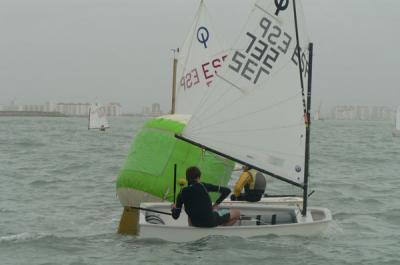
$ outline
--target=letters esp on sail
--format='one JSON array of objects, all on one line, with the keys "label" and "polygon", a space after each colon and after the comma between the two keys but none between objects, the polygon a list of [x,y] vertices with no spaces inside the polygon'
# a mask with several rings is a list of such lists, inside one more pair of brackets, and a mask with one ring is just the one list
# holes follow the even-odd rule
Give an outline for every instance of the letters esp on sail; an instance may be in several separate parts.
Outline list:
[{"label": "letters esp on sail", "polygon": [[[264,0],[256,2],[243,30],[237,29],[241,34],[238,41],[231,49],[222,68],[218,73],[212,88],[207,90],[200,105],[194,113],[182,136],[187,139],[258,168],[263,169],[285,180],[302,185],[304,181],[306,126],[304,118],[308,73],[308,46],[309,40],[305,30],[304,19],[301,3],[296,1],[297,20],[295,21],[293,1],[285,0]],[[297,48],[297,38],[299,42],[299,54]],[[298,33],[295,26],[296,21]]]},{"label": "letters esp on sail", "polygon": [[201,1],[193,23],[189,32],[179,52],[177,69],[176,86],[176,103],[175,112],[181,114],[193,114],[202,103],[206,93],[216,76],[216,73],[220,70],[227,55],[227,51],[223,49],[218,40],[217,34],[212,23],[210,14],[203,1]]}]

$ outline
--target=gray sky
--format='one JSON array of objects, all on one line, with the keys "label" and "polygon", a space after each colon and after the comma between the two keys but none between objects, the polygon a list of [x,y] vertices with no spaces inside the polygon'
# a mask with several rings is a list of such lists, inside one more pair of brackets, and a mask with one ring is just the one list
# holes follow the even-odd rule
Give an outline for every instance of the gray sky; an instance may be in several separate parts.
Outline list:
[{"label": "gray sky", "polygon": [[[158,101],[165,112],[170,108],[171,67],[172,53],[170,49],[181,45],[191,24],[198,5],[197,0],[0,0],[0,104],[5,105],[15,99],[20,104],[42,104],[49,100],[59,102],[121,102],[124,112],[140,112],[142,107]],[[314,106],[322,100],[322,111],[328,111],[332,105],[348,104],[396,106],[400,104],[400,88],[399,84],[400,56],[399,40],[400,36],[400,0],[303,0],[309,34],[315,45],[313,96]],[[251,8],[251,0],[205,0],[216,26],[225,42],[230,44],[237,36],[236,28],[241,28]]]}]

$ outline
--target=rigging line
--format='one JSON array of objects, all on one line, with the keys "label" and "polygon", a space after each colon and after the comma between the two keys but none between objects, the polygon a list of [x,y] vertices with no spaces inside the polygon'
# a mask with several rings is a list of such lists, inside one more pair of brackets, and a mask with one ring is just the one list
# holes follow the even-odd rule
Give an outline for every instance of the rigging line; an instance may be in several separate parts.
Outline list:
[{"label": "rigging line", "polygon": [[[204,129],[206,129],[208,133],[218,134],[223,133],[229,133],[229,134],[250,132],[263,131],[269,131],[286,129],[291,128],[296,128],[300,127],[304,128],[304,123],[296,123],[298,124],[286,125],[288,126],[272,127],[260,128],[252,129],[234,130],[218,131],[213,130],[209,130],[206,128]],[[196,131],[196,133],[198,132],[200,131]]]},{"label": "rigging line", "polygon": [[283,152],[270,149],[263,149],[257,146],[242,145],[240,144],[235,143],[234,145],[230,142],[223,141],[219,140],[215,140],[214,138],[205,137],[201,137],[201,139],[210,139],[213,141],[207,141],[210,143],[221,143],[227,145],[232,149],[237,149],[239,153],[242,153],[243,151],[242,149],[240,150],[237,148],[246,148],[244,149],[258,150],[260,154],[270,153],[284,155],[294,157],[300,158],[299,159],[304,157],[304,154],[296,154]]},{"label": "rigging line", "polygon": [[[295,24],[296,42],[296,46],[297,52],[298,62],[300,78],[301,88],[303,100],[303,107],[304,115],[308,114],[307,113],[305,97],[304,90],[304,83],[302,73],[301,64],[301,60],[300,49],[301,51],[300,45],[298,29],[297,20],[296,5],[296,1],[294,0],[293,1],[294,20]],[[306,125],[308,122],[308,120],[306,120],[306,117],[304,117]]]},{"label": "rigging line", "polygon": [[297,95],[288,98],[277,103],[266,107],[256,111],[249,112],[244,114],[227,120],[219,121],[215,121],[215,122],[210,124],[206,124],[206,126],[193,128],[191,131],[193,132],[197,132],[203,130],[203,129],[207,129],[212,126],[227,123],[232,121],[239,120],[250,117],[250,116],[273,108],[281,105],[297,98]]},{"label": "rigging line", "polygon": [[[196,13],[196,16],[194,22],[191,27],[190,30],[195,29],[197,28],[200,18],[200,16],[202,9],[204,3],[201,1],[198,9]],[[188,40],[189,38],[189,46],[188,53],[186,54],[191,54],[190,52],[193,46],[193,44],[192,46],[195,36],[195,34],[196,30],[193,30],[191,35],[187,34],[189,35]],[[185,66],[183,68],[183,73],[186,71],[187,63],[189,59],[189,56],[186,56],[184,64],[181,65]],[[181,73],[180,73],[181,75],[183,74]],[[185,41],[186,43],[186,40]]]},{"label": "rigging line", "polygon": [[162,214],[168,215],[172,215],[172,213],[165,212],[161,211],[155,210],[148,208],[139,207],[129,206],[129,208],[140,210],[145,211],[157,213]]}]

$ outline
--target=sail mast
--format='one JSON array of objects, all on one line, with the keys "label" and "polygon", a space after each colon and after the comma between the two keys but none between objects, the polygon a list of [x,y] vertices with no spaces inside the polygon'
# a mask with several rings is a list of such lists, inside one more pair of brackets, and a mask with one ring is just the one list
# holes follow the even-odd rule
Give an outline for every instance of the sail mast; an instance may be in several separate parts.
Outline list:
[{"label": "sail mast", "polygon": [[179,52],[179,49],[175,50],[174,48],[173,53],[174,51],[173,67],[173,71],[172,88],[172,101],[171,114],[175,114],[175,110],[176,92],[176,79],[177,65],[177,61],[178,61],[175,55],[176,52]]},{"label": "sail mast", "polygon": [[90,130],[90,119],[91,111],[91,107],[89,107],[89,111],[88,120],[88,130]]},{"label": "sail mast", "polygon": [[308,76],[307,99],[307,107],[306,120],[307,118],[306,125],[306,135],[305,158],[304,180],[303,193],[303,203],[302,216],[306,216],[307,211],[308,189],[309,164],[310,154],[310,133],[311,121],[310,117],[311,103],[311,93],[312,75],[312,71],[313,49],[313,43],[309,43],[309,47],[308,48],[309,52],[308,69]]},{"label": "sail mast", "polygon": [[305,102],[304,88],[304,84],[302,71],[303,71],[301,63],[301,50],[300,46],[298,28],[296,6],[296,0],[293,0],[294,22],[295,26],[296,40],[296,51],[298,59],[298,63],[299,71],[303,102],[304,115],[306,130],[305,156],[304,174],[303,193],[303,204],[302,215],[305,216],[307,212],[308,186],[310,147],[310,130],[311,122],[310,118],[311,98],[311,89],[312,67],[312,54],[313,44],[309,42],[309,62],[308,75],[307,98],[307,102]]}]

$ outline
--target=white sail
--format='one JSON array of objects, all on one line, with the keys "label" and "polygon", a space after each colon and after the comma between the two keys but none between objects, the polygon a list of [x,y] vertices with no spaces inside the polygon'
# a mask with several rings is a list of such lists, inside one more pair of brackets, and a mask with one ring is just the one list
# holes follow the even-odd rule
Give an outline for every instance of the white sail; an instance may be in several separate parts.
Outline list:
[{"label": "white sail", "polygon": [[227,51],[222,48],[217,38],[216,33],[212,24],[209,13],[203,1],[201,1],[192,26],[186,39],[180,50],[178,58],[176,86],[177,91],[176,96],[176,105],[175,112],[181,114],[191,114],[201,105],[205,94],[215,77],[217,72],[221,67],[227,55]]},{"label": "white sail", "polygon": [[89,120],[88,129],[102,129],[109,128],[109,125],[107,119],[105,110],[103,106],[101,106],[97,103],[91,105],[89,111]]},{"label": "white sail", "polygon": [[314,120],[318,121],[316,120],[320,120],[320,113],[318,110],[316,113],[315,111]]},{"label": "white sail", "polygon": [[400,105],[397,109],[396,118],[396,130],[399,130],[400,132]]},{"label": "white sail", "polygon": [[243,30],[237,29],[242,35],[229,53],[228,57],[212,88],[208,90],[201,106],[194,112],[191,120],[183,132],[184,137],[227,155],[301,185],[304,181],[305,149],[305,123],[304,116],[305,98],[302,92],[307,90],[308,66],[308,45],[309,41],[304,26],[304,17],[300,1],[296,1],[298,35],[300,47],[302,86],[296,48],[296,36],[293,1],[285,1],[263,0],[256,3]]}]

